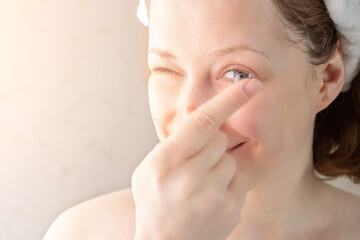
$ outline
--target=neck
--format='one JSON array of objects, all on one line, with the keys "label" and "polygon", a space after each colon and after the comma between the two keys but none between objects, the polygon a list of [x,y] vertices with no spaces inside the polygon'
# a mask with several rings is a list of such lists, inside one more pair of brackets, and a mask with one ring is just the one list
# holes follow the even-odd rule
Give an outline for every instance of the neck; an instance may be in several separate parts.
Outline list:
[{"label": "neck", "polygon": [[291,186],[288,182],[285,186],[280,186],[276,189],[272,188],[262,189],[254,189],[248,192],[244,206],[241,213],[241,222],[236,230],[240,237],[248,237],[244,239],[278,239],[282,236],[288,236],[300,230],[300,226],[307,228],[304,224],[304,219],[308,219],[308,217],[314,215],[316,210],[315,203],[318,192],[319,180],[313,179],[309,176],[305,181],[295,183]]},{"label": "neck", "polygon": [[241,214],[241,222],[234,230],[229,239],[249,239],[253,240],[278,239],[295,239],[290,236],[297,236],[302,233],[311,232],[315,226],[320,224],[313,225],[315,222],[319,222],[322,214],[319,213],[319,209],[323,209],[320,193],[324,183],[315,176],[312,161],[312,141],[307,141],[308,143],[303,148],[295,161],[297,163],[302,163],[302,167],[297,164],[288,165],[284,171],[279,170],[275,176],[252,189],[247,194],[246,199]]}]

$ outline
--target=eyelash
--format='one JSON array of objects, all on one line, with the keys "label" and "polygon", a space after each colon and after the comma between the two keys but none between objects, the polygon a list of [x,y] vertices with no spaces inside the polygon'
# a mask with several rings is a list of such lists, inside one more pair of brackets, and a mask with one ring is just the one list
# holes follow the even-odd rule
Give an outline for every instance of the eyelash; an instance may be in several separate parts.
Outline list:
[{"label": "eyelash", "polygon": [[[166,68],[160,67],[156,68],[155,67],[152,71],[151,69],[151,73],[159,73],[172,74],[181,75],[176,72]],[[233,68],[233,69],[226,70],[225,73],[231,72],[232,71],[241,73],[236,75],[235,76],[235,77],[243,73],[246,73],[250,75],[252,77],[247,77],[249,78],[253,78],[253,74],[250,73],[237,68]],[[227,74],[223,74],[225,78],[225,76]]]},{"label": "eyelash", "polygon": [[166,68],[158,67],[159,68],[155,68],[149,72],[154,73],[161,73],[174,74],[181,75],[177,73],[176,72]]}]

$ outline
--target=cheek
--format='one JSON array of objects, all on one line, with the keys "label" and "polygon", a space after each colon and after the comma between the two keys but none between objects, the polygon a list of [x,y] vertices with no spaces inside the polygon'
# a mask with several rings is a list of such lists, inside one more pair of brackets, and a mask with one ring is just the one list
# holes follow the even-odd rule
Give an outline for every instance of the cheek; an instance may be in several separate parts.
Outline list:
[{"label": "cheek", "polygon": [[150,78],[148,86],[148,93],[150,110],[151,114],[157,134],[160,140],[161,141],[168,137],[166,129],[166,125],[176,114],[176,102],[178,89],[177,87],[164,82],[159,79],[154,80]]},{"label": "cheek", "polygon": [[263,98],[257,96],[245,105],[238,111],[234,115],[231,120],[231,123],[240,134],[247,138],[249,138],[253,145],[262,148],[268,144],[273,142],[268,140],[275,138],[274,133],[272,130],[278,123],[278,114],[275,114],[273,107],[271,102],[267,101]]},{"label": "cheek", "polygon": [[231,124],[240,133],[251,140],[257,148],[258,154],[279,158],[287,156],[296,150],[304,141],[307,133],[312,122],[312,117],[310,113],[311,108],[310,103],[304,95],[302,91],[288,91],[273,91],[269,95],[266,91],[253,99],[241,109],[232,117]]}]

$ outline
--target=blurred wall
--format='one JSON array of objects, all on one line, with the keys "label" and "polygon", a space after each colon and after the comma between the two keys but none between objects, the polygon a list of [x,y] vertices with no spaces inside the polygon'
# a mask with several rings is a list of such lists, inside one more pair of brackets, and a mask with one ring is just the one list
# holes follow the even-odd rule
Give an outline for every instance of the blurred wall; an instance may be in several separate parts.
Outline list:
[{"label": "blurred wall", "polygon": [[0,179],[0,240],[39,240],[55,217],[61,212],[74,204],[98,195],[130,186],[132,171],[158,141],[152,123],[147,102],[146,65],[146,40],[143,26],[136,19],[137,0],[87,0],[41,0],[37,1],[25,0],[0,0]]},{"label": "blurred wall", "polygon": [[[41,238],[52,221],[65,209],[77,203],[96,196],[130,186],[132,172],[144,157],[158,141],[152,124],[147,101],[146,76],[146,38],[144,28],[136,18],[137,0],[78,0],[74,1],[66,0],[0,0],[0,180],[0,239],[9,240],[37,240]],[[334,184],[360,195],[360,187],[338,179]]]}]

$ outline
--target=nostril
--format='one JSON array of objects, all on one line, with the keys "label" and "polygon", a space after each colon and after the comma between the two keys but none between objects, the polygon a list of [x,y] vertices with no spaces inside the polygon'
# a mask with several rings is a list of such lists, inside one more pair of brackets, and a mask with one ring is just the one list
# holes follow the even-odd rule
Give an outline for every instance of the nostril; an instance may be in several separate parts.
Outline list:
[{"label": "nostril", "polygon": [[246,141],[241,143],[240,143],[228,150],[229,151],[231,151],[240,146],[244,144],[245,143],[246,143]]},{"label": "nostril", "polygon": [[235,148],[244,144],[246,142],[243,142],[234,147]]}]

